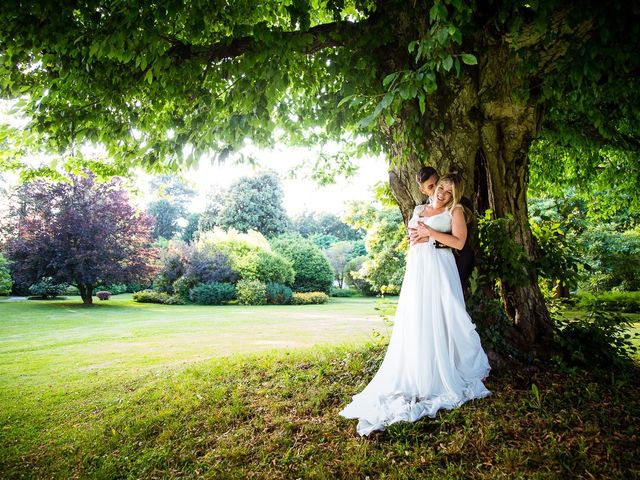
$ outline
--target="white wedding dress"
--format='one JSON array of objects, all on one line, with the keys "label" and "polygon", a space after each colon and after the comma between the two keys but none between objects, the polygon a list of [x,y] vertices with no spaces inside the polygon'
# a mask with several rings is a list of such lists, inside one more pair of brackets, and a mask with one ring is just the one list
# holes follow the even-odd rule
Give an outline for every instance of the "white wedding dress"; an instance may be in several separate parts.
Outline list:
[{"label": "white wedding dress", "polygon": [[[454,409],[469,400],[491,395],[481,381],[489,374],[490,367],[474,325],[466,311],[463,294],[452,250],[447,248],[436,248],[432,241],[410,247],[389,346],[378,372],[362,392],[354,396],[352,402],[339,413],[344,417],[359,419],[357,430],[360,435],[367,435],[399,421],[413,422],[424,416],[434,417],[439,409]],[[450,211],[429,217],[418,217],[423,207],[417,206],[408,227],[416,227],[419,220],[439,231],[450,232],[452,219]]]}]

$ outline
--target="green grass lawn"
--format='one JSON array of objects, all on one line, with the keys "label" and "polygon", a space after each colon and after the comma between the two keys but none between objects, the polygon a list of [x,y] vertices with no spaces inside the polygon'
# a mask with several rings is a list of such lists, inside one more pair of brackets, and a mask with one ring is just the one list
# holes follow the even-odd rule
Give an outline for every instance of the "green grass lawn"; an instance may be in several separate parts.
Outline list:
[{"label": "green grass lawn", "polygon": [[528,367],[512,366],[493,372],[488,382],[493,396],[412,424],[400,424],[364,439],[355,434],[355,421],[344,420],[336,414],[377,370],[385,347],[370,338],[372,329],[386,330],[374,311],[375,299],[337,299],[326,305],[286,307],[211,307],[132,304],[129,297],[116,297],[93,308],[84,308],[70,301],[0,303],[0,477],[5,478],[367,478],[632,478],[640,476],[640,454],[637,435],[640,418],[640,389],[636,377],[623,377],[609,372],[565,370],[543,365]]},{"label": "green grass lawn", "polygon": [[357,343],[370,338],[374,329],[385,331],[385,326],[375,312],[376,299],[368,298],[333,299],[329,304],[317,306],[273,306],[251,307],[227,306],[168,306],[133,302],[130,295],[119,295],[106,302],[98,302],[91,308],[83,307],[79,299],[46,301],[0,302],[0,376],[13,384],[27,388],[49,383],[53,380],[70,382],[76,379],[83,381],[92,376],[98,381],[113,374],[123,377],[139,374],[145,370],[163,368],[238,353],[247,353],[284,348],[288,349],[328,343]]}]

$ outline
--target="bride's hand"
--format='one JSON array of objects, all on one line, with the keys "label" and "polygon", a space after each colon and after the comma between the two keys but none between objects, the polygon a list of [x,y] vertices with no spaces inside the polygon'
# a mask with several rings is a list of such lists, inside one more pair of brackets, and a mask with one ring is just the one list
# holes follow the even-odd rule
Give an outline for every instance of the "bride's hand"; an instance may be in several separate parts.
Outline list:
[{"label": "bride's hand", "polygon": [[422,222],[418,222],[418,227],[415,229],[410,229],[409,242],[411,246],[428,241],[428,232],[425,236],[425,226]]}]

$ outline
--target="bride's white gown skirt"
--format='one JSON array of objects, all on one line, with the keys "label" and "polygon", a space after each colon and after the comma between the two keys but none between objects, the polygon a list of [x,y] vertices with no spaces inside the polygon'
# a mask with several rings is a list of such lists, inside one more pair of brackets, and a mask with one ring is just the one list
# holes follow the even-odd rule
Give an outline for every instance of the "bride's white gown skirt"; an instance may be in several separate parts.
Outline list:
[{"label": "bride's white gown skirt", "polygon": [[453,254],[450,249],[436,249],[430,242],[410,247],[391,338],[383,363],[371,382],[340,413],[343,417],[360,419],[356,430],[363,436],[399,421],[413,422],[424,416],[434,417],[439,409],[454,409],[469,400],[491,395],[481,381],[488,375],[490,367],[474,325],[466,311],[463,294]]}]

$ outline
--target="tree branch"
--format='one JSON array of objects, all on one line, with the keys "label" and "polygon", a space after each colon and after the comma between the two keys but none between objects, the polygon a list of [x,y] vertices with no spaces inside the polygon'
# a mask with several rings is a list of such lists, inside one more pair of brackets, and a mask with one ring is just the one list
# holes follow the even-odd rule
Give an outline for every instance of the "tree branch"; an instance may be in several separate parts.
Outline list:
[{"label": "tree branch", "polygon": [[[300,43],[293,49],[304,54],[311,54],[326,48],[342,46],[351,41],[364,31],[362,23],[344,21],[318,25],[306,31],[272,31],[268,33],[268,43],[286,44],[290,42],[307,38],[310,41]],[[244,54],[258,49],[266,43],[264,40],[259,40],[254,36],[246,36],[238,38],[228,37],[214,44],[200,46],[188,44],[174,38],[166,38],[172,45],[166,53],[177,64],[187,60],[198,59],[206,63],[211,63],[238,57]]]}]

